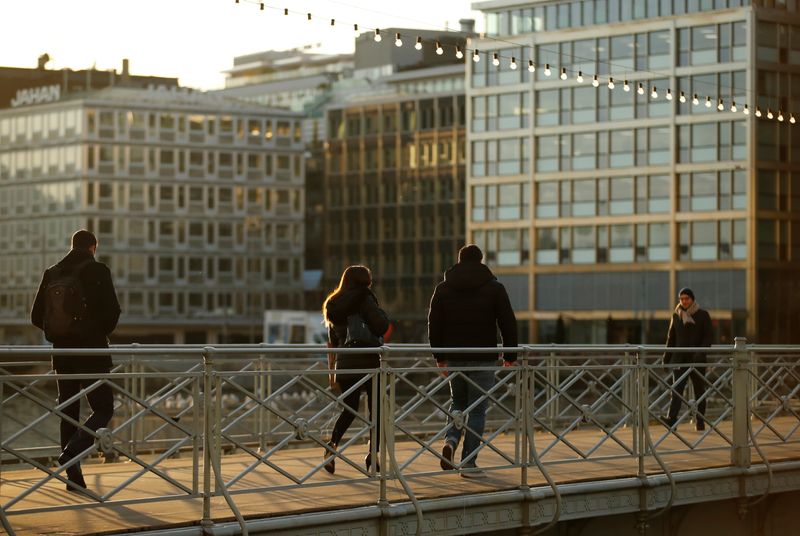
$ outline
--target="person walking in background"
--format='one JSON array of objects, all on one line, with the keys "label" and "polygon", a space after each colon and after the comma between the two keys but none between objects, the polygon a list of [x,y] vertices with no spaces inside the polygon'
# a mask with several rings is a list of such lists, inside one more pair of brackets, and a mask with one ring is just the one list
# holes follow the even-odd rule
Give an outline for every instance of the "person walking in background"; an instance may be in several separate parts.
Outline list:
[{"label": "person walking in background", "polygon": [[[371,289],[372,279],[370,270],[366,266],[355,265],[347,267],[342,275],[338,286],[326,299],[322,308],[323,318],[328,330],[328,346],[332,348],[353,347],[380,347],[383,343],[383,335],[390,335],[390,322]],[[369,419],[376,424],[373,440],[377,451],[380,447],[380,415],[373,413],[373,401],[372,377],[344,397],[345,406],[335,424],[327,447],[324,452],[325,468],[332,475],[335,471],[335,451],[356,415],[361,392],[365,391],[368,397]],[[346,393],[364,378],[364,374],[342,372],[351,369],[374,369],[380,366],[379,353],[345,355],[328,353],[328,368],[337,372],[329,374],[329,384],[332,390]],[[370,451],[364,460],[368,472],[372,463]]]},{"label": "person walking in background", "polygon": [[[428,319],[429,340],[438,366],[444,369],[443,374],[447,375],[446,367],[450,364],[460,367],[482,367],[482,370],[462,371],[450,379],[451,400],[450,413],[465,410],[477,401],[481,400],[469,413],[466,423],[468,429],[462,450],[461,461],[462,467],[461,476],[470,478],[486,476],[476,465],[477,451],[482,439],[488,403],[484,393],[490,390],[494,384],[494,371],[485,369],[498,361],[497,351],[484,354],[437,354],[434,348],[453,347],[496,347],[498,325],[504,346],[516,347],[518,343],[516,320],[507,292],[484,263],[482,251],[475,245],[465,245],[458,253],[458,262],[444,274],[444,281],[438,284],[431,298]],[[454,470],[453,455],[463,432],[449,419],[440,464],[443,470]],[[511,366],[516,360],[516,353],[505,357],[504,365]]]},{"label": "person walking in background", "polygon": [[[108,337],[115,329],[121,311],[109,269],[105,264],[96,261],[97,239],[90,231],[80,230],[72,235],[70,252],[57,264],[45,270],[32,306],[31,319],[33,325],[41,329],[54,348],[108,348]],[[59,406],[84,389],[90,389],[86,395],[89,404],[93,412],[83,425],[94,432],[107,425],[113,415],[113,397],[111,387],[103,380],[66,378],[57,380]],[[71,356],[52,356],[52,367],[57,374],[109,374],[112,363],[111,356]],[[60,424],[61,454],[57,460],[63,465],[93,445],[93,436],[63,418]],[[80,464],[76,463],[67,469],[68,491],[80,491],[86,487]],[[61,409],[73,421],[80,419],[80,398]]]},{"label": "person walking in background", "polygon": [[[679,291],[679,302],[673,313],[668,333],[667,348],[710,347],[713,339],[713,331],[711,319],[708,312],[700,308],[691,289],[685,287]],[[687,381],[687,370],[692,381],[697,407],[696,430],[701,431],[705,429],[705,412],[706,408],[704,371],[701,372],[689,364],[706,364],[706,355],[702,353],[680,353],[667,351],[664,355],[664,363],[669,364],[687,364],[673,369],[673,387],[668,415],[664,421],[671,429],[677,422]]]}]

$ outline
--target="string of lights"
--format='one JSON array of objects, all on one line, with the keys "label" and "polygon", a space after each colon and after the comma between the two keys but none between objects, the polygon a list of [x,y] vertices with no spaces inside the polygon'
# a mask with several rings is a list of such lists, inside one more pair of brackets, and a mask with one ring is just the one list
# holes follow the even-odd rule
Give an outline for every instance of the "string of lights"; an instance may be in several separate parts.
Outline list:
[{"label": "string of lights", "polygon": [[[589,73],[560,66],[558,78],[563,81],[573,80],[575,84],[582,85],[590,78],[592,87],[599,88],[602,82],[610,91],[618,87],[619,81],[623,80],[622,91],[629,92],[636,86],[635,94],[642,97],[647,93],[650,99],[655,100],[662,97],[668,101],[672,101],[677,97],[679,103],[697,107],[702,105],[709,109],[715,106],[718,112],[742,113],[747,116],[751,114],[758,118],[796,124],[797,121],[792,111],[783,111],[779,105],[774,109],[769,105],[764,112],[758,104],[754,106],[748,103],[737,103],[733,98],[728,101],[722,97],[721,89],[732,89],[717,84],[715,94],[703,94],[679,90],[673,93],[672,88],[663,88],[663,93],[654,85],[650,85],[651,80],[636,80]],[[431,46],[435,53],[440,56],[452,52],[457,59],[464,59],[465,55],[470,55],[473,62],[478,63],[485,58],[499,70],[505,67],[516,71],[519,67],[518,57],[509,56],[497,51],[488,52],[477,49],[442,43],[438,40],[424,38],[420,35],[404,37],[400,32],[395,32],[393,44],[399,48],[410,44],[418,51],[422,51],[425,46]],[[271,10],[279,12],[286,16],[302,16],[309,22],[322,21],[328,26],[350,28],[357,37],[368,31],[375,42],[381,42],[385,35],[380,28],[361,26],[357,23],[347,22],[327,17],[314,17],[311,12],[298,11],[283,7],[272,6],[257,0],[234,0],[236,4],[244,3],[259,5],[259,11]],[[611,70],[620,67],[608,62],[598,62],[576,56],[566,55],[572,62],[589,61],[602,64]],[[531,50],[533,47],[500,39],[487,38],[501,43]],[[552,77],[553,69],[550,63],[545,63],[542,72],[546,79]],[[534,74],[540,66],[530,58],[527,62],[527,70]],[[652,71],[642,71],[659,78],[668,78],[669,75]],[[560,55],[555,52],[540,48],[540,52],[549,52],[554,55]]]}]

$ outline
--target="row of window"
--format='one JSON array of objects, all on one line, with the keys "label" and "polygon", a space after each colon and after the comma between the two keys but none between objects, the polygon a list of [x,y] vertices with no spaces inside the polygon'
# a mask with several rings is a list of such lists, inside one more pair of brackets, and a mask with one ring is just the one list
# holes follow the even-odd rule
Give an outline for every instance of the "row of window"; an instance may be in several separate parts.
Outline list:
[{"label": "row of window", "polygon": [[[585,264],[651,262],[669,262],[674,257],[670,242],[670,222],[653,223],[540,228],[536,228],[536,251],[535,262],[542,265],[555,264]],[[744,219],[678,223],[678,249],[674,258],[688,261],[741,260],[746,258],[746,226]]]},{"label": "row of window", "polygon": [[105,247],[112,248],[136,247],[202,249],[251,249],[259,246],[263,248],[276,246],[278,250],[296,250],[303,246],[303,236],[304,228],[302,223],[285,223],[265,222],[258,218],[245,221],[210,221],[160,220],[125,218],[101,218],[89,218],[87,229],[96,233],[99,241],[103,241]]},{"label": "row of window", "polygon": [[90,137],[143,139],[150,138],[156,139],[169,138],[186,142],[225,141],[225,137],[235,140],[258,141],[284,140],[288,142],[300,143],[302,135],[302,123],[297,120],[193,113],[81,109],[74,109],[45,113],[32,113],[6,118],[0,118],[0,143],[19,142],[43,139],[57,139],[72,135],[84,134]]},{"label": "row of window", "polygon": [[0,152],[0,181],[72,174],[79,172],[140,176],[155,176],[184,178],[257,180],[274,179],[285,181],[302,179],[304,172],[303,157],[298,153],[277,154],[258,152],[240,152],[205,150],[190,150],[136,146],[106,145],[71,146]]},{"label": "row of window", "polygon": [[[226,317],[236,317],[262,315],[265,309],[301,309],[303,305],[302,292],[288,289],[271,292],[188,292],[118,289],[117,294],[124,317],[160,317],[166,319],[182,318],[196,320],[210,319],[215,322],[223,322]],[[28,313],[33,296],[26,292],[0,292],[0,316],[9,317],[19,317]]]},{"label": "row of window", "polygon": [[[663,71],[672,67],[673,63],[671,35],[670,30],[594,38],[537,45],[534,51],[526,47],[506,48],[500,51],[504,59],[498,67],[486,57],[484,61],[472,62],[471,87],[482,87],[526,83],[533,77],[539,81],[555,80],[562,68],[572,77],[582,72],[588,85],[590,75],[615,75],[622,78],[620,73],[633,72]],[[746,60],[746,22],[736,22],[679,29],[677,66],[708,65]],[[535,62],[537,68],[533,76],[526,68],[529,58]],[[521,68],[514,70],[502,64],[509,61],[512,57]],[[655,83],[651,84],[664,89],[669,85],[660,80],[661,86]],[[697,93],[706,93],[711,90],[717,91],[717,85]],[[551,74],[545,70],[549,64]]]},{"label": "row of window", "polygon": [[758,219],[756,228],[757,238],[757,255],[760,260],[787,261],[800,262],[800,221]]},{"label": "row of window", "polygon": [[198,186],[128,182],[67,181],[63,182],[0,187],[0,216],[36,214],[70,211],[84,207],[105,210],[126,210],[134,212],[191,212],[211,215],[218,214],[250,214],[277,217],[293,218],[304,214],[304,192],[300,189],[229,186]]},{"label": "row of window", "polygon": [[800,213],[800,173],[762,169],[757,171],[757,207],[762,210]]},{"label": "row of window", "polygon": [[327,156],[328,171],[333,174],[347,172],[353,172],[398,169],[413,169],[437,166],[451,166],[457,164],[463,164],[465,160],[465,143],[463,139],[454,140],[449,138],[437,142],[429,141],[402,141],[399,150],[394,142],[377,145],[367,145],[362,149],[358,143],[346,146],[333,146]]},{"label": "row of window", "polygon": [[[572,0],[563,2],[555,2],[544,6],[506,10],[488,13],[486,19],[486,31],[489,36],[506,36],[611,23],[704,12],[717,9],[723,9],[750,5],[750,0]],[[776,2],[792,12],[798,11],[794,0]]]},{"label": "row of window", "polygon": [[399,179],[384,176],[379,179],[373,176],[366,176],[363,181],[357,177],[341,178],[331,177],[328,182],[326,203],[329,208],[350,207],[369,205],[398,205],[444,203],[451,204],[455,201],[462,201],[464,196],[462,180],[449,174],[440,173],[435,176],[423,176],[419,178],[404,176]]},{"label": "row of window", "polygon": [[[665,165],[671,162],[671,139],[669,127],[644,128],[543,136],[536,136],[536,171],[541,173],[562,171],[619,168],[648,165]],[[679,125],[677,130],[678,162],[708,162],[742,160],[746,158],[746,124],[744,120]],[[509,174],[493,166],[500,149],[505,146],[517,147],[517,137],[508,139],[473,142],[472,175],[477,176]]]},{"label": "row of window", "polygon": [[[614,91],[600,91],[590,85],[536,91],[535,126],[548,126],[578,124],[660,117],[668,117],[672,114],[681,115],[718,114],[718,100],[712,96],[707,107],[708,91],[725,87],[725,95],[720,96],[724,102],[725,110],[729,110],[732,102],[737,102],[739,111],[748,100],[745,95],[746,79],[744,71],[734,71],[678,78],[678,89],[671,88],[672,103],[664,98],[668,84],[665,79],[651,80],[639,96],[637,87],[631,86],[631,92],[620,90],[621,81],[616,80]],[[479,112],[473,115],[472,132],[528,127],[530,110],[524,97],[527,93],[512,93],[473,98],[473,104]],[[488,111],[481,101],[495,99],[506,104],[505,117],[495,109]],[[682,91],[687,102],[679,102]],[[659,98],[652,98],[651,93],[655,89]],[[518,99],[522,99],[522,105],[517,105]]]},{"label": "row of window", "polygon": [[[668,213],[671,209],[672,182],[669,175],[651,175],[647,176],[553,180],[536,182],[536,217],[540,219],[659,213]],[[691,212],[725,210],[742,210],[746,208],[746,175],[743,170],[727,171],[678,174],[678,207],[681,212]],[[471,220],[476,222],[527,219],[529,215],[530,183],[509,183],[494,185],[478,185],[472,187]],[[777,196],[775,172],[764,172],[764,192],[760,187],[760,208],[775,209],[779,206],[786,207],[789,198],[788,177],[781,178],[780,196]],[[800,211],[800,191],[793,190],[791,196],[795,210]],[[800,175],[795,175],[796,187],[800,189]]]},{"label": "row of window", "polygon": [[400,132],[411,132],[415,131],[457,127],[465,125],[465,102],[463,94],[458,96],[444,97],[409,101],[382,107],[378,109],[360,110],[332,110],[328,112],[328,132],[330,137],[334,139],[393,134]]}]

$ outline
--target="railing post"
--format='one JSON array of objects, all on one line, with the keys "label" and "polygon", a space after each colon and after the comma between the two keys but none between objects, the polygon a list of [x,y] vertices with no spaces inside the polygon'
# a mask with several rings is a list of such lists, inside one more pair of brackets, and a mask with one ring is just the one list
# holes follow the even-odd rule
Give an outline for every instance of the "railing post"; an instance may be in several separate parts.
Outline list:
[{"label": "railing post", "polygon": [[259,402],[257,409],[257,431],[259,439],[259,450],[263,454],[266,450],[265,417],[266,413],[262,404],[267,403],[265,385],[266,379],[265,374],[265,357],[263,353],[258,356],[257,369],[258,373],[255,379],[256,385],[256,396]]},{"label": "railing post", "polygon": [[203,352],[203,360],[204,364],[203,373],[203,391],[202,395],[203,413],[203,510],[201,522],[204,532],[214,524],[211,518],[211,464],[212,448],[214,444],[212,436],[213,431],[212,408],[213,401],[211,394],[212,387],[213,355],[211,347],[204,347]]},{"label": "railing post", "polygon": [[4,415],[5,411],[3,407],[5,405],[4,394],[4,382],[1,376],[0,379],[0,492],[2,489],[2,485],[3,481],[2,477],[3,457],[3,451],[2,444],[4,436],[3,433],[3,427]]},{"label": "railing post", "polygon": [[394,411],[391,396],[388,388],[389,384],[389,375],[388,348],[384,346],[380,349],[379,400],[379,417],[381,424],[379,433],[381,438],[380,458],[381,468],[379,475],[379,500],[378,505],[381,507],[388,507],[387,492],[387,475],[389,474],[387,462],[388,457],[387,453],[389,449],[394,449],[393,434],[392,425],[393,427]]},{"label": "railing post", "polygon": [[560,398],[557,393],[557,389],[560,379],[560,375],[558,367],[558,359],[555,352],[551,352],[550,356],[547,360],[546,365],[546,376],[548,380],[548,385],[546,391],[546,400],[550,401],[547,406],[547,414],[550,428],[555,428],[555,422],[559,412],[560,402]]},{"label": "railing post", "polygon": [[521,487],[527,490],[528,486],[529,466],[531,462],[531,455],[530,450],[533,443],[533,438],[529,435],[533,433],[532,419],[533,405],[533,386],[531,380],[532,376],[529,364],[529,351],[526,347],[526,351],[522,353],[520,367],[518,370],[520,386],[519,394],[521,403],[522,421],[520,457],[521,465]]},{"label": "railing post", "polygon": [[203,429],[203,409],[202,404],[203,396],[201,393],[201,382],[203,382],[203,378],[195,377],[192,383],[192,417],[193,427],[192,450],[192,460],[193,472],[192,485],[193,493],[198,493],[199,487],[200,451],[202,447]]},{"label": "railing post", "polygon": [[645,438],[646,431],[649,424],[649,370],[643,361],[641,353],[637,351],[634,362],[636,366],[635,381],[636,390],[633,394],[636,410],[636,417],[634,421],[634,427],[633,434],[635,451],[637,456],[638,468],[638,475],[641,479],[645,477],[645,457],[647,453]]},{"label": "railing post", "polygon": [[749,370],[750,366],[750,356],[747,350],[747,342],[745,337],[735,337],[734,342],[732,389],[733,411],[733,441],[731,451],[731,463],[738,467],[749,467],[751,463],[751,457],[749,441],[749,428],[750,410],[749,406],[750,392]]}]

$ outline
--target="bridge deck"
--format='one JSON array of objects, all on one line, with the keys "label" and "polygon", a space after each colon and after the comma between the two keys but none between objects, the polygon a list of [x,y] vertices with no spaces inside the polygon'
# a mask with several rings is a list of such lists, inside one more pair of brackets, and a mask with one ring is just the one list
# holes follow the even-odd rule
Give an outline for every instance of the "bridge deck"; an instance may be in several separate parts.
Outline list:
[{"label": "bridge deck", "polygon": [[[10,522],[18,535],[57,534],[61,535],[113,533],[133,529],[174,527],[197,524],[202,515],[202,499],[181,497],[181,492],[154,474],[146,473],[114,497],[111,504],[99,505],[79,495],[67,492],[60,482],[52,481],[27,497],[8,512]],[[375,505],[380,485],[377,479],[368,479],[341,460],[337,460],[337,474],[331,475],[319,470],[302,486],[288,486],[289,481],[275,470],[263,465],[240,482],[233,497],[244,516],[256,518]],[[441,473],[438,458],[424,454],[411,463],[404,473],[418,498],[433,498],[514,489],[520,485],[520,468],[492,469],[485,480],[461,479],[455,472]],[[557,483],[592,481],[637,475],[637,459],[626,455],[619,445],[609,441],[592,454],[592,459],[581,459],[561,441],[544,457],[548,470]],[[727,466],[731,462],[728,443],[713,431],[701,442],[702,449],[687,450],[684,443],[674,436],[667,437],[656,449],[673,472]],[[129,462],[108,464],[83,464],[88,487],[99,493],[108,492],[132,476],[139,467]],[[321,461],[322,448],[299,448],[278,452],[269,459],[293,475],[304,475]],[[3,467],[0,494],[5,503],[40,480],[43,473],[31,470],[14,471]],[[158,466],[171,476],[185,483],[192,482],[192,459],[168,459]],[[800,452],[795,444],[767,445],[762,449],[771,462],[800,459]],[[225,478],[231,478],[253,462],[253,458],[242,453],[222,457],[222,468]],[[602,434],[598,429],[587,428],[571,432],[567,438],[576,447],[588,450],[597,443]],[[222,497],[214,497],[212,516],[216,521],[232,520],[233,516]],[[402,462],[412,457],[419,445],[409,442],[397,442],[397,458]],[[388,500],[405,502],[407,498],[398,480],[389,480]],[[503,464],[501,457],[485,448],[478,463],[486,467]],[[363,459],[367,446],[359,445],[345,450],[345,456],[354,461]],[[506,453],[514,453],[513,436],[498,438],[494,444]],[[527,483],[533,487],[546,485],[546,479],[532,466]],[[696,441],[701,435],[686,424],[678,428],[684,439]],[[650,474],[664,473],[654,457],[646,457],[646,471]],[[626,444],[631,442],[631,430],[622,430],[615,435]],[[146,502],[133,502],[145,497],[163,497],[173,493],[177,497]],[[537,449],[553,439],[545,434],[537,434]],[[719,425],[720,432],[730,435],[730,422]],[[652,433],[663,434],[664,427],[652,426]],[[754,464],[761,462],[755,448],[752,453]],[[21,509],[38,511],[14,514]],[[253,488],[273,487],[268,491]],[[787,421],[785,426],[790,427],[794,421]]]}]

